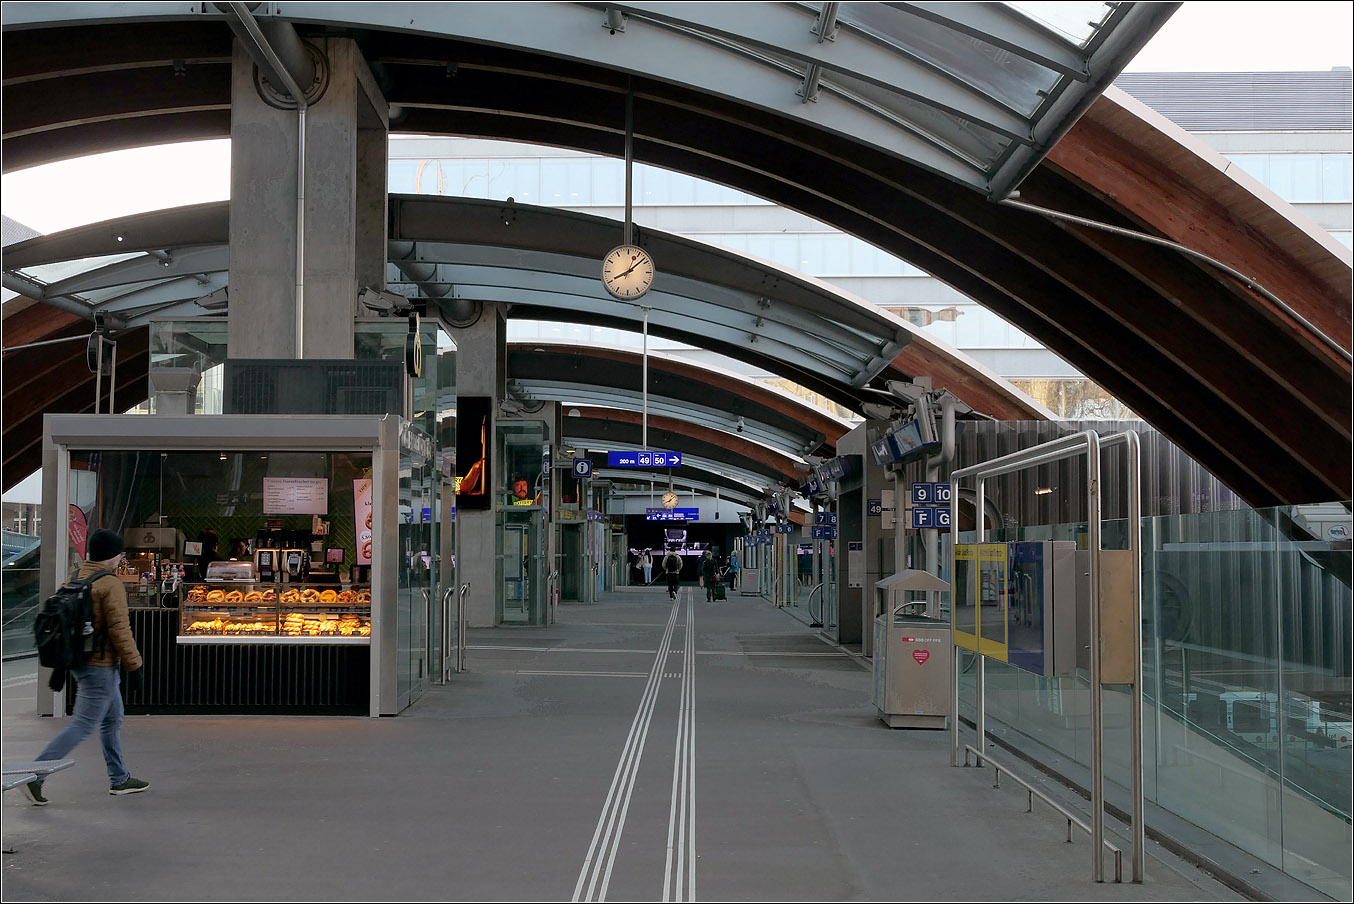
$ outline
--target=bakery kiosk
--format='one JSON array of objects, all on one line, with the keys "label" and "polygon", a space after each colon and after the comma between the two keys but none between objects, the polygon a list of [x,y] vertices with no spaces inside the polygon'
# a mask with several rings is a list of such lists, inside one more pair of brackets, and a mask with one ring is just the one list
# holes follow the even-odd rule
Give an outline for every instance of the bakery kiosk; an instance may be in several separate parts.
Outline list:
[{"label": "bakery kiosk", "polygon": [[[83,537],[98,528],[171,538],[127,576],[133,633],[147,662],[149,678],[138,692],[124,691],[128,713],[397,714],[422,693],[435,669],[429,642],[435,584],[437,482],[432,479],[432,439],[399,416],[159,415],[46,415],[42,489],[45,510],[67,516],[44,519],[42,593],[49,596],[83,555]],[[38,712],[53,714],[62,704],[41,679]]]}]

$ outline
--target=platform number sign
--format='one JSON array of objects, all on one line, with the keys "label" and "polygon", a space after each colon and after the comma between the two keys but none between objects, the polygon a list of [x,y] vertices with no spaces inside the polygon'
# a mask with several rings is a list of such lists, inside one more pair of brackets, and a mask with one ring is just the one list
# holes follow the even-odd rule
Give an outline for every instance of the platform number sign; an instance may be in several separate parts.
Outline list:
[{"label": "platform number sign", "polygon": [[911,503],[915,505],[932,506],[950,504],[952,499],[952,488],[949,482],[913,482],[911,486]]}]

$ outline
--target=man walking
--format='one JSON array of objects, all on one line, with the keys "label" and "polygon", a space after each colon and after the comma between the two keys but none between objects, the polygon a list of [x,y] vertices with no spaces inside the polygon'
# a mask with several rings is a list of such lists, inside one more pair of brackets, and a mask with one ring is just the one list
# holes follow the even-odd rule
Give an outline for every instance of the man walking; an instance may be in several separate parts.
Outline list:
[{"label": "man walking", "polygon": [[674,549],[670,548],[662,561],[662,566],[667,578],[668,591],[670,598],[675,599],[679,588],[679,579],[683,561]]},{"label": "man walking", "polygon": [[[86,664],[74,669],[72,674],[76,682],[76,699],[71,720],[37,757],[37,761],[60,760],[98,728],[112,795],[123,795],[147,790],[149,783],[131,776],[124,766],[120,738],[124,709],[119,689],[119,662],[127,668],[129,687],[139,687],[143,676],[143,661],[131,633],[125,588],[118,576],[110,574],[99,578],[91,586],[95,640],[94,651]],[[125,557],[123,538],[112,530],[98,529],[88,539],[88,558],[80,564],[76,577],[83,580],[101,570],[114,571]],[[46,806],[42,779],[24,785],[24,793],[35,806]],[[65,683],[59,669],[54,675],[54,683]]]}]

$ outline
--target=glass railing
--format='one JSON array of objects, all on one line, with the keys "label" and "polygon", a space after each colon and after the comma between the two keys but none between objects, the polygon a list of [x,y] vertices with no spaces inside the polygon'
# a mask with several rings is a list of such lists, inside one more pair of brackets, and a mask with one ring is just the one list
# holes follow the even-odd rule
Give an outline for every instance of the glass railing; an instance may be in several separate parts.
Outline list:
[{"label": "glass railing", "polygon": [[[1351,895],[1351,771],[1354,736],[1351,713],[1351,571],[1348,504],[1333,506],[1229,511],[1148,518],[1142,524],[1144,736],[1144,793],[1149,800],[1339,900]],[[1044,678],[989,659],[985,687],[988,717],[1087,767],[1090,750],[1090,694],[1088,677]],[[1125,789],[1129,786],[1129,708],[1127,694],[1109,688],[1104,696],[1105,776]],[[1083,524],[988,532],[988,540],[1075,539]],[[1123,535],[1124,523],[1105,523],[1105,536]],[[972,670],[960,684],[972,704]]]},{"label": "glass railing", "polygon": [[6,532],[3,572],[3,585],[0,589],[3,599],[3,657],[7,659],[32,654],[34,650],[33,623],[39,603],[39,538]]}]

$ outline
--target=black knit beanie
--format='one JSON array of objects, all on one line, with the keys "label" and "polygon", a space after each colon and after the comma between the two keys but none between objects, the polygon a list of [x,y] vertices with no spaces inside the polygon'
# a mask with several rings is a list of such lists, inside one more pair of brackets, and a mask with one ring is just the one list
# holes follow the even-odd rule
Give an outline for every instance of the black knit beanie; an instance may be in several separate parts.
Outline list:
[{"label": "black knit beanie", "polygon": [[89,536],[87,547],[87,557],[89,561],[99,562],[111,559],[124,551],[125,545],[121,535],[108,529],[98,529]]}]

